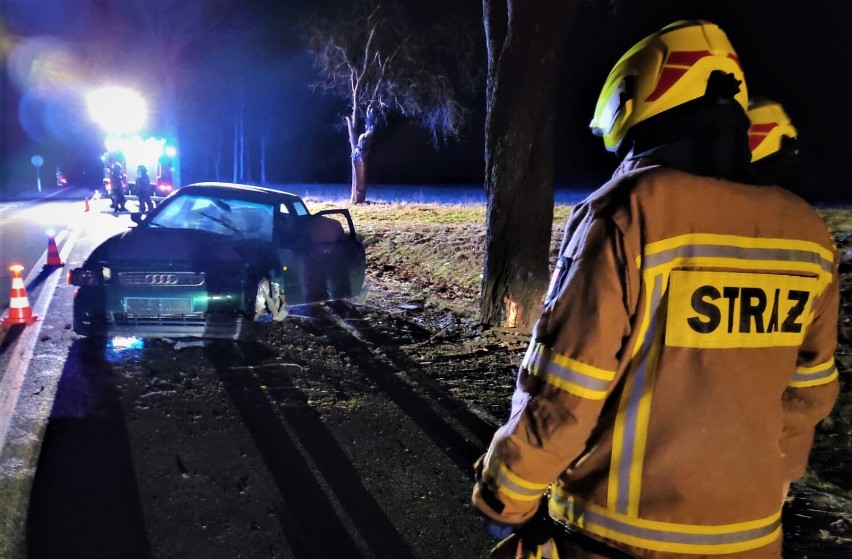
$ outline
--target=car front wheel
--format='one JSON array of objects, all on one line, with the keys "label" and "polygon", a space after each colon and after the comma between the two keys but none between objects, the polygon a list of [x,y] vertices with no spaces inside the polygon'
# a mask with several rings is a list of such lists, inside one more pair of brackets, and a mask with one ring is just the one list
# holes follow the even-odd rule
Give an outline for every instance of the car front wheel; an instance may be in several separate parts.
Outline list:
[{"label": "car front wheel", "polygon": [[75,296],[73,306],[73,328],[74,332],[80,335],[89,337],[105,335],[105,318],[102,305],[97,305],[97,298],[94,294],[81,290]]}]

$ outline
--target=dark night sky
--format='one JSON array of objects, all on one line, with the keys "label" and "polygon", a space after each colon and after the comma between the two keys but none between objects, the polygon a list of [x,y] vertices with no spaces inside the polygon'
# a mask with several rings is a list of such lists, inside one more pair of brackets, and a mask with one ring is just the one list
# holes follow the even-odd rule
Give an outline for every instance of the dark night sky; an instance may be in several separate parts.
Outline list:
[{"label": "dark night sky", "polygon": [[[561,83],[561,100],[557,115],[557,179],[559,183],[593,185],[612,170],[616,160],[586,128],[602,83],[617,58],[642,37],[677,19],[702,18],[718,23],[727,33],[743,62],[750,94],[771,97],[781,101],[797,127],[814,186],[814,199],[842,198],[852,202],[844,158],[850,151],[852,120],[852,38],[852,4],[846,0],[723,0],[701,1],[669,0],[623,0],[614,14],[609,1],[584,1],[569,39]],[[348,182],[348,146],[338,118],[344,103],[308,89],[313,71],[293,27],[300,7],[307,5],[316,10],[339,3],[260,0],[217,1],[230,16],[221,40],[206,41],[186,63],[191,78],[184,84],[190,100],[182,135],[185,169],[192,180],[208,179],[203,169],[210,166],[192,147],[210,141],[216,120],[229,118],[215,102],[226,95],[234,81],[216,67],[221,56],[235,56],[230,45],[255,45],[237,66],[250,90],[264,95],[266,117],[275,124],[274,153],[282,155],[269,165],[270,182]],[[63,99],[45,99],[44,92],[23,91],[9,76],[19,58],[9,58],[14,46],[36,37],[50,37],[73,57],[98,43],[95,49],[112,49],[107,25],[121,15],[122,0],[2,0],[0,7],[0,49],[5,67],[2,84],[2,135],[3,167],[0,178],[7,189],[32,170],[27,164],[33,152],[45,153],[47,170],[59,164],[72,168],[98,146],[98,135],[65,90]],[[483,88],[471,104],[473,117],[461,140],[435,153],[430,146],[428,135],[400,119],[390,119],[374,141],[369,178],[373,182],[413,183],[418,182],[475,183],[482,182]],[[465,19],[481,34],[481,1],[430,3],[412,2],[421,9],[427,4],[433,13],[419,18],[426,23],[438,13]],[[101,79],[85,57],[76,60],[73,69],[78,83]],[[131,63],[116,68],[116,76],[133,75]]]}]

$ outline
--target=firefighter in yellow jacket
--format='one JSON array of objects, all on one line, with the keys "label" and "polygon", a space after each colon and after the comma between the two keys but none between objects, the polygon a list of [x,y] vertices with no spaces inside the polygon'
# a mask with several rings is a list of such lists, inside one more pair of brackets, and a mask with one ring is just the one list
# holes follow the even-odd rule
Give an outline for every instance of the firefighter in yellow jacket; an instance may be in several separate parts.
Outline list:
[{"label": "firefighter in yellow jacket", "polygon": [[642,40],[618,61],[603,87],[590,127],[623,162],[611,180],[572,211],[543,310],[519,371],[510,418],[496,433],[487,453],[476,463],[477,481],[471,499],[492,526],[511,528],[513,535],[497,548],[508,557],[779,558],[782,548],[781,510],[789,484],[804,474],[816,424],[828,415],[838,394],[838,374],[834,359],[839,300],[836,253],[831,236],[818,214],[804,201],[783,188],[761,183],[750,165],[746,85],[738,57],[723,31],[710,22],[681,20]]},{"label": "firefighter in yellow jacket", "polygon": [[768,98],[750,98],[747,113],[750,121],[749,136],[749,143],[752,159],[752,164],[756,171],[764,176],[770,181],[798,194],[804,194],[805,185],[802,184],[802,164],[798,140],[798,132],[781,104]]}]

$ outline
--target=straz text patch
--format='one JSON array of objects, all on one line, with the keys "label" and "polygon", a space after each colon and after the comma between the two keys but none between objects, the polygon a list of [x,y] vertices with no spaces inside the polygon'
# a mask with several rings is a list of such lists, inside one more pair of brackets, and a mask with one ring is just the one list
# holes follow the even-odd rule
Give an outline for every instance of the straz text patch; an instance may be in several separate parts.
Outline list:
[{"label": "straz text patch", "polygon": [[666,331],[666,345],[683,347],[718,348],[793,346],[800,345],[812,316],[812,302],[819,284],[816,278],[775,274],[676,270],[671,273],[670,279]]}]

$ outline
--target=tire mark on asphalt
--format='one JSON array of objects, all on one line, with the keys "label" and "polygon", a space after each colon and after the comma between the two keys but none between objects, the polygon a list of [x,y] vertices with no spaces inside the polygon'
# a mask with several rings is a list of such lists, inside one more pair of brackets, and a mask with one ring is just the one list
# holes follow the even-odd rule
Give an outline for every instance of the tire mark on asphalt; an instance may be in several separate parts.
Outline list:
[{"label": "tire mark on asphalt", "polygon": [[[466,404],[457,399],[444,388],[426,375],[421,366],[403,351],[394,345],[393,340],[385,334],[371,327],[362,328],[351,323],[347,323],[357,334],[362,339],[367,343],[382,347],[387,356],[397,368],[403,369],[411,378],[457,421],[474,436],[486,447],[490,442],[495,431],[500,426],[482,418],[469,409]],[[342,301],[335,301],[327,304],[333,313],[346,321],[364,321],[365,317],[359,310]]]},{"label": "tire mark on asphalt", "polygon": [[482,454],[480,445],[471,443],[461,434],[421,396],[407,383],[396,376],[396,370],[381,359],[374,355],[369,345],[336,323],[335,318],[325,307],[317,306],[315,315],[322,320],[324,329],[313,323],[303,323],[299,325],[312,331],[317,335],[325,335],[338,350],[348,355],[363,374],[377,384],[397,406],[417,424],[420,428],[456,465],[463,473],[471,473],[474,461]]},{"label": "tire mark on asphalt", "polygon": [[280,404],[279,411],[296,433],[302,445],[327,482],[339,502],[375,557],[402,559],[415,557],[383,510],[362,483],[361,476],[323,422],[318,412],[308,404],[308,396],[292,383],[291,377],[281,374],[280,369],[273,372],[267,369],[256,371],[257,378],[267,389],[266,394],[274,401]]},{"label": "tire mark on asphalt", "polygon": [[233,371],[232,367],[245,365],[232,344],[218,343],[205,348],[208,357],[252,437],[275,483],[284,502],[278,513],[283,532],[297,559],[315,559],[335,557],[356,558],[362,555],[300,451],[255,378],[243,371]]}]

